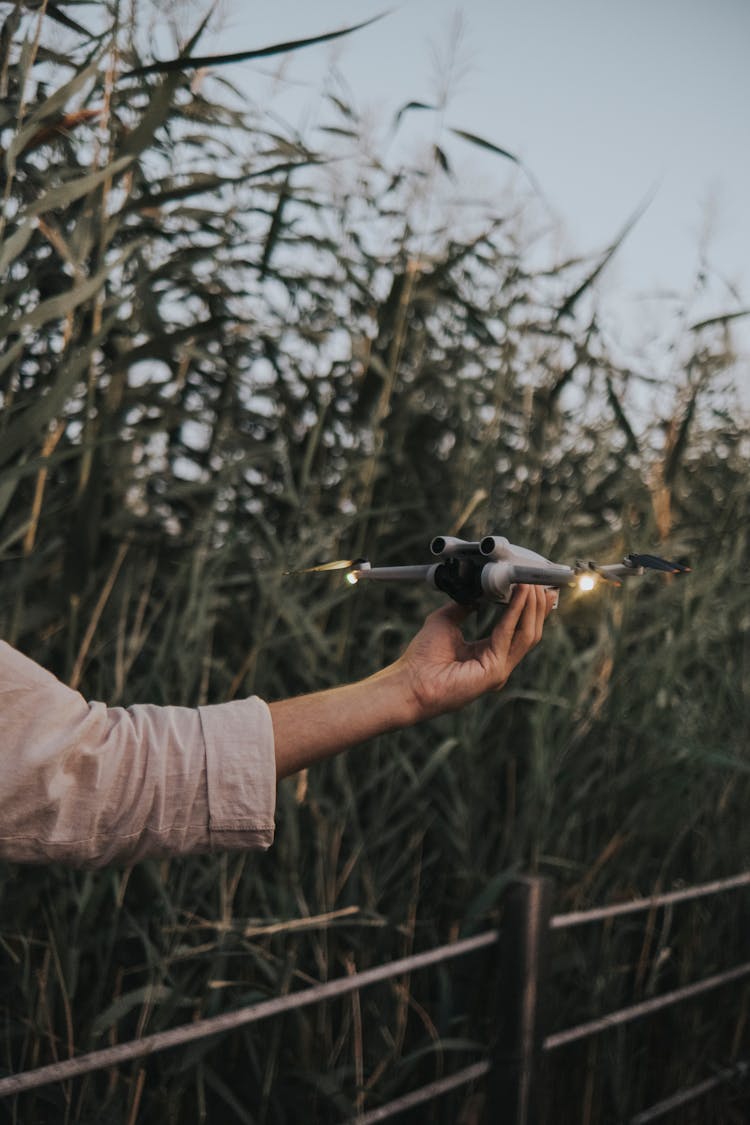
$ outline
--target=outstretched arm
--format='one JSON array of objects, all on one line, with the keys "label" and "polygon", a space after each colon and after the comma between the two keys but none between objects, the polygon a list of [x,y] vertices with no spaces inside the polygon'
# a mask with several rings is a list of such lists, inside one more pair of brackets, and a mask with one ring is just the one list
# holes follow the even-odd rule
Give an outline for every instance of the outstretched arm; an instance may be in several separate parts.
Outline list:
[{"label": "outstretched arm", "polygon": [[485,692],[501,688],[516,665],[539,639],[551,602],[539,587],[520,587],[488,638],[467,643],[460,628],[469,611],[453,605],[433,612],[399,659],[364,681],[269,705],[255,698],[196,708],[141,705],[124,709],[86,700],[26,657],[0,641],[0,700],[3,774],[0,783],[0,857],[16,862],[60,862],[93,865],[222,848],[269,847],[274,833],[275,780],[377,735],[462,706]]},{"label": "outstretched arm", "polygon": [[270,704],[274,733],[277,776],[282,778],[368,738],[462,707],[487,692],[501,690],[519,661],[541,640],[544,622],[553,604],[554,597],[538,586],[518,586],[510,603],[487,638],[467,643],[460,628],[471,610],[452,604],[433,612],[402,655],[395,663],[360,682]]}]

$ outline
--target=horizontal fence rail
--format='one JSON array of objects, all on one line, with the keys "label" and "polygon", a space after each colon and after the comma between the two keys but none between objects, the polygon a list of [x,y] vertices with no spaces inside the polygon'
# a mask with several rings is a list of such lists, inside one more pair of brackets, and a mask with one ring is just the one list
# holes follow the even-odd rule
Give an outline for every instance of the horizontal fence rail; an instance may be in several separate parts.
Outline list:
[{"label": "horizontal fence rail", "polygon": [[553,916],[550,921],[550,928],[555,930],[573,927],[588,923],[668,906],[698,898],[710,896],[750,885],[750,871],[739,875],[649,897],[612,904],[608,906]]},{"label": "horizontal fence rail", "polygon": [[660,1118],[673,1110],[688,1104],[721,1085],[735,1078],[745,1079],[748,1074],[748,1063],[744,1061],[722,1070],[698,1084],[682,1090],[668,1098],[654,1104],[646,1110],[639,1113],[631,1119],[629,1125],[645,1125]]},{"label": "horizontal fence rail", "polygon": [[431,1101],[447,1093],[485,1077],[491,1070],[490,1060],[483,1060],[447,1077],[433,1082],[398,1098],[382,1106],[348,1120],[344,1125],[373,1125],[377,1122],[385,1121],[399,1113]]},{"label": "horizontal fence rail", "polygon": [[654,1013],[738,980],[750,975],[750,961],[732,969],[662,995],[616,1011],[602,1017],[546,1037],[543,1042],[543,1050],[550,1051],[566,1045]]},{"label": "horizontal fence rail", "polygon": [[364,987],[495,945],[499,931],[493,930],[385,964],[293,993],[137,1039],[0,1079],[0,1099],[54,1082],[64,1081],[93,1071],[112,1067],[168,1049],[227,1032],[264,1019],[345,995]]}]

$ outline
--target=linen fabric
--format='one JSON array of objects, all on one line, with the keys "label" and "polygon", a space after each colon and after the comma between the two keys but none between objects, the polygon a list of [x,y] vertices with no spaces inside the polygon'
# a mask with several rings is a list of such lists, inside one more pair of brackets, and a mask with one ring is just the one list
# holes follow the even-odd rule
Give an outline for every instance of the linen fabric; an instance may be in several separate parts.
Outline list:
[{"label": "linen fabric", "polygon": [[273,841],[276,786],[273,728],[268,706],[258,697],[195,708],[143,704],[124,708],[87,701],[45,669],[0,640],[0,858],[14,862],[61,862],[78,866],[94,866],[227,848],[268,848]]}]

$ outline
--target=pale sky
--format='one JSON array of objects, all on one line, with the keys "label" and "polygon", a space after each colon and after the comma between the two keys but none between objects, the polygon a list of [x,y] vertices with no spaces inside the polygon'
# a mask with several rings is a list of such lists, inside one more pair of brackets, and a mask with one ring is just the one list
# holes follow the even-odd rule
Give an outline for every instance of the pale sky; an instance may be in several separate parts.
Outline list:
[{"label": "pale sky", "polygon": [[[378,23],[342,40],[287,55],[277,82],[280,59],[233,66],[230,77],[253,97],[265,100],[295,126],[308,125],[322,112],[318,95],[333,64],[343,76],[359,109],[386,124],[408,100],[435,101],[438,69],[444,69],[460,14],[462,27],[456,52],[461,76],[454,86],[445,117],[446,123],[478,134],[516,154],[529,167],[566,232],[568,250],[580,253],[602,250],[653,188],[656,196],[603,279],[608,301],[617,301],[626,316],[638,318],[640,294],[691,288],[702,250],[718,278],[695,311],[703,316],[750,306],[750,0],[464,0],[403,0],[388,9],[388,0],[274,0],[273,4],[223,0],[221,28],[202,42],[202,50],[238,50],[323,33],[387,12]],[[467,190],[497,182],[499,193],[516,172],[514,166],[454,139],[448,155],[467,172]],[[409,127],[431,136],[436,123],[416,113]]]}]

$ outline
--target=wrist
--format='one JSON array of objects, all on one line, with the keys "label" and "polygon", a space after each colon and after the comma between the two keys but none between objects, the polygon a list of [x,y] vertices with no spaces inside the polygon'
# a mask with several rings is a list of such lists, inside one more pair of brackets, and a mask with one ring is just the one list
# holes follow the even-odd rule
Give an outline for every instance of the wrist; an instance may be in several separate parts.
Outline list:
[{"label": "wrist", "polygon": [[357,682],[306,696],[273,702],[269,705],[274,731],[277,777],[282,778],[344,749],[402,727],[411,725],[424,717],[417,704],[407,669],[397,662],[372,676]]},{"label": "wrist", "polygon": [[413,725],[427,717],[426,712],[421,703],[408,666],[400,659],[369,677],[363,681],[372,695],[371,707],[383,715],[388,717],[387,728],[392,730]]}]

